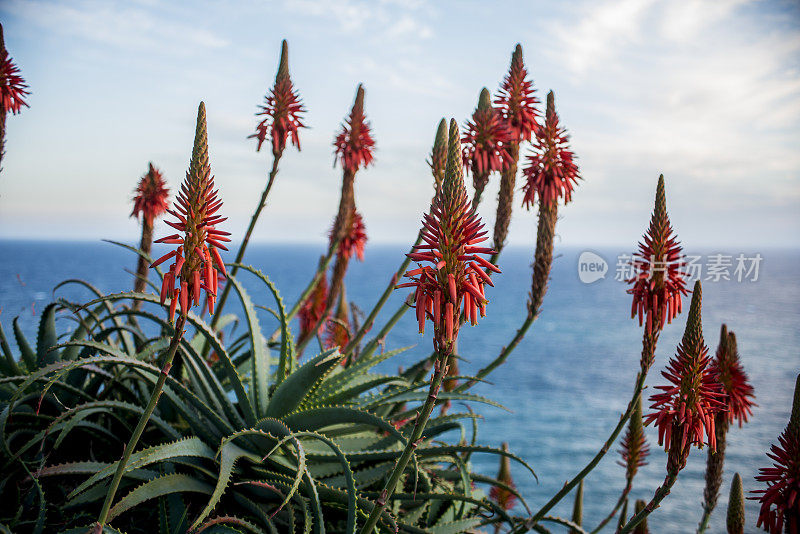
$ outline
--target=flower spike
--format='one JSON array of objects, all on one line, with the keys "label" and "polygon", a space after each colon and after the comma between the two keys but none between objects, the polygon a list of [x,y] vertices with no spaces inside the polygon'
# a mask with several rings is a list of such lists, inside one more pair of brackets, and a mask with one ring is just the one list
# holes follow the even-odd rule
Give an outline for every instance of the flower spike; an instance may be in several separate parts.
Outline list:
[{"label": "flower spike", "polygon": [[725,394],[726,416],[730,424],[737,420],[740,428],[752,413],[754,389],[749,383],[747,375],[740,361],[735,333],[727,331],[727,327],[723,324],[720,342],[712,365],[712,369],[721,385]]},{"label": "flower spike", "polygon": [[487,303],[484,288],[488,277],[481,266],[487,266],[494,271],[499,271],[495,265],[480,256],[494,253],[492,249],[479,245],[488,238],[479,217],[471,205],[463,182],[460,138],[456,122],[451,119],[448,146],[448,154],[444,182],[437,192],[429,212],[423,217],[422,241],[408,256],[418,267],[403,274],[412,281],[396,287],[415,287],[414,299],[420,333],[424,333],[426,320],[432,320],[434,327],[434,347],[438,352],[451,353],[458,334],[462,306],[465,318],[473,325],[477,323],[478,314],[484,317]]},{"label": "flower spike", "polygon": [[375,144],[371,134],[371,127],[364,114],[364,91],[363,86],[359,84],[354,104],[349,117],[334,141],[334,145],[336,157],[341,163],[345,171],[356,172],[359,168],[369,166],[373,161],[373,152]]},{"label": "flower spike", "polygon": [[528,158],[528,165],[523,172],[527,179],[523,187],[524,196],[523,203],[529,209],[533,206],[536,194],[540,195],[542,203],[551,204],[562,196],[565,204],[571,201],[571,196],[575,185],[580,177],[577,165],[574,162],[575,156],[569,146],[569,136],[564,128],[559,125],[559,118],[555,108],[553,91],[549,91],[547,98],[547,104],[545,122],[543,126],[536,131],[533,142],[533,152]]},{"label": "flower spike", "polygon": [[757,526],[772,534],[791,533],[800,532],[800,375],[797,376],[793,404],[789,423],[778,439],[778,443],[771,445],[770,451],[767,455],[773,462],[772,467],[761,468],[755,479],[766,484],[766,489],[754,490],[753,493],[760,496],[748,497],[759,501],[761,505]]},{"label": "flower spike", "polygon": [[230,241],[229,233],[217,229],[216,225],[224,220],[217,212],[222,204],[214,187],[214,179],[210,174],[207,139],[205,103],[201,102],[199,106],[193,152],[188,171],[172,210],[166,210],[178,221],[164,221],[180,232],[156,241],[177,245],[176,249],[156,260],[151,267],[175,258],[164,278],[161,293],[162,305],[168,296],[171,300],[169,317],[171,321],[180,301],[182,316],[188,315],[190,306],[201,304],[201,291],[205,291],[208,310],[213,313],[221,273],[226,276],[226,270],[217,249],[228,250],[222,243]]},{"label": "flower spike", "polygon": [[6,114],[10,113],[14,114],[18,114],[23,106],[28,107],[28,104],[24,100],[29,93],[27,90],[28,87],[20,74],[20,70],[14,63],[7,51],[4,43],[2,26],[0,26],[0,113]]},{"label": "flower spike", "polygon": [[302,114],[306,111],[291,80],[288,65],[288,46],[287,41],[283,39],[279,66],[274,85],[265,98],[265,104],[260,106],[261,110],[255,115],[266,117],[256,126],[256,132],[247,138],[256,138],[258,142],[257,151],[261,149],[263,143],[269,137],[272,143],[272,151],[276,157],[283,153],[288,138],[291,142],[300,151],[300,145],[298,130],[305,127],[302,121]]},{"label": "flower spike", "polygon": [[710,359],[703,339],[701,318],[702,290],[699,280],[695,285],[685,331],[682,339],[677,348],[676,356],[672,358],[662,375],[671,384],[656,387],[660,392],[651,396],[653,413],[646,416],[646,424],[654,422],[659,431],[658,443],[669,452],[669,471],[676,471],[684,468],[691,444],[701,448],[707,443],[712,450],[716,450],[715,425],[715,415],[724,409],[722,390],[710,368]]},{"label": "flower spike", "polygon": [[478,200],[487,183],[491,172],[500,171],[509,166],[510,156],[508,152],[508,144],[511,138],[511,134],[499,111],[492,106],[491,97],[487,89],[483,88],[480,94],[478,105],[472,116],[472,120],[466,123],[462,137],[463,153],[463,162],[466,170],[471,172],[473,176],[473,183]]},{"label": "flower spike", "polygon": [[448,146],[448,127],[446,119],[442,118],[439,124],[430,157],[429,163],[435,184],[435,190],[440,187],[444,179],[446,165],[447,161]]},{"label": "flower spike", "polygon": [[647,464],[646,458],[649,454],[649,445],[647,444],[643,429],[642,420],[642,399],[640,395],[637,399],[634,409],[629,420],[627,432],[621,443],[622,448],[618,451],[623,460],[616,463],[626,468],[626,480],[630,483],[635,476],[639,468]]},{"label": "flower spike", "polygon": [[681,247],[673,231],[667,212],[664,179],[662,174],[658,181],[654,209],[649,227],[632,262],[637,276],[626,281],[633,286],[626,291],[633,296],[631,315],[632,319],[638,315],[640,326],[645,322],[647,332],[660,331],[665,323],[669,323],[682,309],[682,296],[688,293],[685,287],[685,274],[682,269],[686,265],[681,259]]},{"label": "flower spike", "polygon": [[536,106],[539,102],[534,93],[533,82],[527,79],[527,70],[524,64],[521,44],[517,44],[513,53],[509,71],[502,84],[495,101],[514,140],[518,142],[531,139],[532,133],[538,128],[537,119],[538,113]]},{"label": "flower spike", "polygon": [[[501,486],[495,485],[490,490],[490,498],[499,505],[502,509],[507,511],[512,509],[516,502],[516,496],[509,490]],[[510,469],[510,459],[506,456],[501,456],[499,470],[497,476],[497,481],[515,490],[515,484],[512,477]],[[502,449],[504,453],[508,453],[509,447],[507,442],[502,442]]]},{"label": "flower spike", "polygon": [[165,213],[168,207],[168,200],[169,190],[161,172],[150,162],[148,171],[141,179],[135,191],[134,200],[134,206],[130,217],[138,217],[141,215],[143,220],[152,226],[155,219]]},{"label": "flower spike", "polygon": [[[351,215],[347,220],[351,223],[349,231],[345,235],[340,242],[337,250],[337,254],[347,260],[348,260],[355,254],[359,261],[364,261],[364,250],[367,239],[366,229],[362,216],[354,206]],[[329,243],[333,244],[335,237],[334,233],[335,227],[335,220],[334,225],[329,233]]]}]

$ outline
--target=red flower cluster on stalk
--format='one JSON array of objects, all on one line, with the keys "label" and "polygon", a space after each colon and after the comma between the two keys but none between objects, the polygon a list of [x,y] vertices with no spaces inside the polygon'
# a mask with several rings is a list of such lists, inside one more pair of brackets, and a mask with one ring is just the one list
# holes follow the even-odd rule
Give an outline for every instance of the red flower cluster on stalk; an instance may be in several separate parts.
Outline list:
[{"label": "red flower cluster on stalk", "polygon": [[191,305],[200,304],[201,291],[206,291],[206,302],[209,312],[213,313],[221,271],[223,276],[228,275],[217,248],[228,250],[222,243],[230,240],[229,233],[216,229],[216,225],[227,219],[216,214],[223,203],[218,199],[210,169],[208,154],[205,105],[201,102],[198,112],[194,149],[190,166],[172,210],[166,210],[178,220],[164,222],[180,232],[160,239],[155,242],[178,245],[177,249],[161,257],[153,263],[152,267],[174,258],[169,270],[164,277],[161,292],[162,305],[170,297],[169,319],[173,318],[178,301],[181,306],[181,314],[186,315]]},{"label": "red flower cluster on stalk", "polygon": [[535,91],[532,81],[527,79],[527,71],[523,61],[522,47],[518,43],[513,54],[509,71],[502,84],[495,102],[511,134],[513,141],[531,140],[532,132],[538,129],[537,119],[538,113],[536,106],[540,101],[534,96]]},{"label": "red flower cluster on stalk", "polygon": [[555,110],[554,95],[551,90],[548,94],[545,122],[535,133],[533,144],[533,153],[528,156],[528,164],[523,172],[527,180],[523,187],[524,196],[523,204],[530,208],[534,203],[537,193],[543,203],[550,204],[563,196],[565,204],[571,201],[571,196],[575,185],[580,177],[577,165],[574,162],[575,156],[569,146],[569,136],[565,128],[560,126],[558,115]]},{"label": "red flower cluster on stalk", "polygon": [[740,428],[752,413],[754,390],[749,383],[747,375],[740,361],[738,351],[735,334],[732,332],[728,333],[723,324],[723,334],[727,339],[721,340],[712,364],[712,372],[720,383],[725,394],[724,401],[726,408],[726,414],[730,424],[737,420]]},{"label": "red flower cluster on stalk", "polygon": [[641,400],[640,394],[630,418],[628,428],[624,437],[620,444],[622,448],[618,451],[621,456],[622,460],[617,462],[621,466],[626,467],[626,476],[628,480],[632,480],[639,468],[647,464],[646,458],[649,454],[650,450],[643,430]]},{"label": "red flower cluster on stalk", "polygon": [[681,469],[685,463],[691,444],[701,447],[706,443],[716,451],[715,425],[714,418],[717,413],[724,410],[721,387],[710,367],[710,358],[702,335],[701,312],[702,291],[699,281],[695,285],[685,332],[674,356],[662,374],[671,385],[655,387],[662,392],[651,395],[652,407],[656,411],[646,416],[646,425],[654,421],[659,431],[658,445],[664,445]]},{"label": "red flower cluster on stalk", "polygon": [[21,76],[19,68],[15,65],[5,48],[0,43],[0,110],[4,113],[11,113],[16,114],[20,112],[22,106],[29,107],[24,99],[29,93],[26,89],[28,87]]},{"label": "red flower cluster on stalk", "polygon": [[323,324],[321,321],[326,305],[328,293],[328,289],[327,278],[323,275],[301,307],[298,312],[298,316],[300,324],[300,339],[303,339],[312,333],[312,330],[316,325],[318,330],[322,330]]},{"label": "red flower cluster on stalk", "polygon": [[639,246],[639,250],[634,256],[632,263],[636,276],[626,281],[634,286],[627,290],[633,297],[631,313],[632,318],[638,315],[640,326],[645,322],[648,334],[654,329],[661,330],[666,322],[669,323],[682,310],[682,296],[688,293],[685,287],[685,274],[682,269],[686,265],[681,259],[681,247],[673,231],[666,209],[666,201],[663,174],[658,181],[654,210],[648,230]]},{"label": "red flower cluster on stalk", "polygon": [[396,287],[415,287],[414,301],[420,333],[424,333],[426,318],[434,323],[434,346],[440,351],[450,348],[457,337],[460,324],[460,311],[462,304],[465,317],[473,325],[477,323],[478,312],[484,317],[487,303],[484,292],[484,284],[494,286],[484,268],[494,272],[501,272],[495,265],[480,255],[492,255],[494,251],[479,244],[488,239],[480,218],[471,205],[463,182],[460,141],[457,124],[452,120],[450,126],[447,167],[443,186],[438,189],[429,213],[423,217],[422,242],[407,256],[418,264],[418,268],[406,272],[404,276],[413,280]]},{"label": "red flower cluster on stalk", "polygon": [[261,110],[256,116],[266,116],[256,127],[256,133],[249,136],[258,140],[257,151],[259,151],[267,137],[271,138],[273,154],[278,155],[284,151],[287,139],[291,138],[291,142],[300,151],[300,145],[298,133],[299,128],[305,127],[301,120],[301,114],[306,111],[291,80],[288,67],[288,43],[283,40],[280,62],[274,85],[265,99],[265,104],[260,106]]},{"label": "red flower cluster on stalk", "polygon": [[[364,256],[364,250],[367,239],[366,229],[362,216],[354,207],[350,219],[351,223],[351,227],[340,242],[338,247],[337,254],[346,259],[350,259],[355,254],[358,259],[363,262]],[[331,244],[334,240],[333,227],[329,233],[329,240]]]},{"label": "red flower cluster on stalk", "polygon": [[[512,509],[516,502],[516,497],[512,492],[505,488],[497,485],[490,487],[489,497],[502,508],[507,511]],[[515,485],[510,470],[510,462],[507,456],[502,456],[500,460],[500,466],[497,477],[497,480],[507,486],[515,489]],[[502,450],[507,453],[509,450],[508,445],[505,441],[502,445]]]},{"label": "red flower cluster on stalk", "polygon": [[511,139],[511,135],[499,111],[492,106],[488,90],[484,88],[481,92],[478,106],[472,116],[472,120],[467,122],[462,138],[463,152],[463,162],[465,169],[472,172],[475,177],[486,175],[495,171],[499,171],[508,166],[509,155],[507,149],[507,143]]},{"label": "red flower cluster on stalk", "polygon": [[140,216],[151,225],[155,219],[163,214],[168,209],[168,200],[169,190],[161,172],[150,162],[148,172],[142,177],[135,191],[134,199],[134,204],[131,216],[136,217]]},{"label": "red flower cluster on stalk", "polygon": [[773,462],[772,467],[760,468],[759,474],[755,477],[757,481],[766,483],[767,489],[753,490],[753,494],[761,494],[761,497],[749,497],[759,501],[761,505],[757,526],[772,534],[788,533],[793,534],[800,532],[800,374],[796,382],[792,411],[789,423],[778,439],[778,444],[772,444],[768,456]]},{"label": "red flower cluster on stalk", "polygon": [[371,127],[364,114],[364,88],[359,84],[355,101],[349,117],[334,141],[334,147],[336,156],[346,171],[353,172],[372,163],[375,143],[371,134]]}]

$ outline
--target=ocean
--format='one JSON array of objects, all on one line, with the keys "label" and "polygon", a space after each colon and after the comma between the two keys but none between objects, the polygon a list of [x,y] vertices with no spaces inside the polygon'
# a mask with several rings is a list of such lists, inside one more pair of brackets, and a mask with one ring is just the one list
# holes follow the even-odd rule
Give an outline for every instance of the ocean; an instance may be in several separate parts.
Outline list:
[{"label": "ocean", "polygon": [[[577,262],[584,249],[557,247],[550,285],[539,317],[507,362],[474,390],[508,407],[508,411],[480,404],[472,406],[482,416],[477,443],[496,446],[507,440],[511,450],[526,459],[538,473],[538,483],[524,468],[511,464],[516,484],[534,512],[590,460],[610,434],[628,402],[638,368],[642,331],[630,316],[630,298],[623,283],[615,279],[619,254],[630,251],[595,249],[590,263],[607,263],[605,277],[590,283],[582,283]],[[800,369],[800,250],[698,251],[703,269],[703,322],[706,344],[715,352],[722,322],[736,333],[742,362],[755,389],[757,406],[750,422],[729,432],[723,487],[708,532],[725,532],[725,514],[732,473],[740,472],[746,492],[762,487],[752,477],[772,462],[764,455],[788,421],[795,378]],[[0,318],[8,335],[13,317],[19,316],[22,329],[33,338],[39,313],[53,298],[53,286],[68,278],[82,278],[107,293],[130,289],[136,259],[130,252],[104,242],[46,242],[0,241]],[[486,317],[475,327],[463,327],[459,341],[461,374],[470,375],[496,356],[524,320],[531,273],[532,248],[509,248],[503,252],[495,288],[487,288],[489,303]],[[244,261],[262,270],[276,283],[287,306],[291,306],[315,269],[324,246],[253,244]],[[693,450],[671,494],[648,519],[653,532],[694,532],[701,516],[706,451]],[[403,258],[404,246],[367,245],[364,263],[352,262],[347,279],[347,297],[368,313]],[[624,485],[624,468],[617,465],[616,444],[585,481],[584,526],[591,530],[611,509]],[[413,313],[407,313],[386,340],[386,349],[411,346],[405,353],[387,362],[389,366],[408,365],[431,351],[430,333],[418,336]],[[663,479],[666,456],[657,444],[654,428],[645,429],[652,453],[636,478],[631,498],[648,500]],[[648,398],[653,386],[666,383],[660,374],[681,338],[686,312],[664,329],[645,393]],[[245,272],[241,277],[257,305],[273,306],[268,294]],[[498,459],[489,455],[473,455],[474,470],[494,476]],[[401,305],[405,293],[396,290],[378,318],[378,327]],[[59,289],[55,296],[88,301],[92,295],[75,285]],[[756,532],[757,502],[746,502],[747,532]],[[550,513],[570,518],[572,496],[568,496]],[[740,253],[748,261],[760,256],[756,274],[751,260],[744,271],[735,271]],[[265,331],[270,331],[270,317],[265,311],[261,318]],[[305,357],[317,348],[310,343]]]}]

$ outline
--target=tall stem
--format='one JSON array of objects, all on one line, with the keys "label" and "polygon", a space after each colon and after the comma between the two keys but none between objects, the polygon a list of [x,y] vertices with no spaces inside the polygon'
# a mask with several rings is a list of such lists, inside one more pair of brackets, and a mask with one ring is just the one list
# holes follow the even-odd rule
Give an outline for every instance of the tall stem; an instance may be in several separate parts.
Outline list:
[{"label": "tall stem", "polygon": [[513,209],[513,203],[515,184],[518,165],[519,153],[519,143],[512,141],[509,145],[508,150],[510,157],[510,163],[506,169],[502,171],[494,231],[494,242],[493,247],[496,252],[490,262],[495,263],[497,257],[504,247],[507,236]]},{"label": "tall stem", "polygon": [[673,470],[668,473],[663,484],[657,489],[652,500],[638,513],[634,515],[628,523],[622,528],[618,530],[617,534],[625,534],[630,532],[654,510],[669,493],[677,478],[678,470]]},{"label": "tall stem", "polygon": [[[134,283],[134,292],[141,293],[145,291],[146,287],[149,270],[149,263],[143,255],[138,255],[137,267],[136,272],[136,277]],[[143,217],[142,226],[142,231],[140,243],[140,249],[146,256],[150,256],[152,248],[153,234],[153,221],[148,219],[148,217]],[[133,304],[133,309],[137,310],[141,307],[142,301],[137,299]]]},{"label": "tall stem", "polygon": [[[252,216],[243,240],[238,250],[234,263],[238,264],[242,263],[243,258],[257,221],[266,204],[267,199],[278,171],[278,164],[283,152],[273,153],[273,161],[271,170],[268,177],[268,181],[255,211]],[[226,283],[222,293],[217,303],[215,314],[210,325],[213,330],[216,326],[220,317],[223,308],[231,289],[231,284]],[[238,266],[232,267],[231,274],[234,275],[238,272]]]},{"label": "tall stem", "polygon": [[176,323],[175,329],[162,369],[151,395],[150,399],[135,428],[131,437],[126,445],[102,507],[97,523],[95,532],[102,532],[103,526],[106,522],[113,500],[131,456],[151,416],[155,409],[170,371],[171,365],[184,332],[186,316],[181,314]]},{"label": "tall stem", "polygon": [[361,531],[361,534],[371,534],[387,505],[388,501],[393,494],[422,436],[426,424],[434,408],[442,381],[447,369],[447,363],[450,353],[439,353],[437,358],[428,396],[421,410],[418,414],[410,437],[392,473]]},{"label": "tall stem", "polygon": [[[352,224],[353,211],[355,207],[354,188],[355,170],[345,169],[343,173],[340,202],[337,214],[332,231],[333,238],[341,241],[350,231]],[[338,300],[348,263],[348,259],[338,253],[332,274],[328,297],[327,307],[332,309]]]}]

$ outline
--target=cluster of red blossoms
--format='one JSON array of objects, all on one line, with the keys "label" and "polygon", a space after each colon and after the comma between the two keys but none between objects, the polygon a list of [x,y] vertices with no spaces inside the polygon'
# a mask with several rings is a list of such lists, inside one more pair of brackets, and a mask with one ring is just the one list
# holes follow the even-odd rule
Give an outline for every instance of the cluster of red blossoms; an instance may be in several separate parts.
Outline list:
[{"label": "cluster of red blossoms", "polygon": [[256,126],[256,133],[248,137],[256,138],[258,142],[257,151],[259,151],[267,136],[271,139],[273,154],[277,156],[284,151],[287,139],[290,138],[293,145],[300,149],[298,133],[299,128],[305,127],[301,120],[301,114],[305,112],[304,108],[290,78],[288,66],[288,43],[284,40],[282,44],[282,49],[279,67],[273,87],[265,98],[265,103],[256,115],[266,117]]},{"label": "cluster of red blossoms", "polygon": [[635,406],[630,418],[627,431],[621,443],[621,448],[618,452],[623,460],[616,463],[626,468],[626,478],[631,481],[640,467],[647,465],[646,459],[650,452],[643,429],[641,399],[640,395]]},{"label": "cluster of red blossoms", "polygon": [[169,190],[161,172],[150,162],[148,172],[142,177],[135,191],[134,198],[134,204],[131,216],[141,216],[148,224],[152,225],[154,220],[165,212],[168,207],[168,200]]},{"label": "cluster of red blossoms", "polygon": [[206,291],[206,302],[209,312],[213,313],[221,272],[224,277],[227,273],[217,248],[228,250],[222,243],[230,240],[229,233],[216,229],[216,225],[227,219],[216,214],[223,202],[218,199],[210,169],[207,142],[205,108],[202,102],[199,107],[194,149],[190,167],[172,210],[166,210],[178,220],[164,222],[180,232],[160,239],[155,242],[178,245],[177,249],[161,257],[153,263],[152,267],[174,258],[168,273],[164,277],[161,292],[162,305],[170,297],[169,319],[173,319],[178,301],[181,305],[181,314],[186,316],[191,305],[201,304],[201,291]]},{"label": "cluster of red blossoms", "polygon": [[298,311],[298,316],[300,324],[300,339],[306,338],[316,326],[319,331],[323,326],[321,319],[325,311],[328,294],[328,288],[327,279],[324,273],[301,307]]},{"label": "cluster of red blossoms", "polygon": [[544,125],[537,129],[533,141],[533,153],[528,156],[528,165],[524,170],[524,174],[527,180],[523,187],[523,204],[529,208],[534,204],[536,193],[540,198],[542,203],[553,204],[558,198],[563,197],[565,203],[570,202],[573,189],[580,177],[577,165],[574,163],[575,157],[569,146],[569,136],[564,128],[560,126],[558,115],[555,110],[554,95],[552,91],[548,93],[545,121]]},{"label": "cluster of red blossoms", "polygon": [[8,54],[0,41],[0,111],[5,114],[10,112],[16,114],[20,112],[22,106],[28,106],[24,99],[29,93],[23,79],[20,75],[20,71]]},{"label": "cluster of red blossoms", "polygon": [[532,133],[538,129],[537,117],[538,113],[536,106],[539,102],[534,93],[533,82],[527,79],[527,70],[524,64],[521,44],[517,44],[513,54],[510,69],[501,86],[495,102],[511,134],[511,139],[517,142],[524,140],[530,140]]},{"label": "cluster of red blossoms", "polygon": [[[366,228],[361,215],[354,206],[350,219],[351,223],[351,227],[340,242],[337,250],[337,254],[345,259],[349,259],[355,254],[359,261],[364,261],[364,250],[367,240]],[[331,228],[329,235],[329,240],[331,244],[334,239],[333,232],[335,228]]]},{"label": "cluster of red blossoms", "polygon": [[463,305],[464,316],[473,325],[477,323],[477,314],[484,316],[487,302],[484,291],[484,284],[494,286],[485,270],[500,272],[495,265],[480,255],[491,255],[495,251],[478,245],[488,239],[482,223],[468,199],[461,172],[461,151],[457,124],[452,120],[450,126],[447,168],[443,186],[438,189],[429,213],[423,217],[422,242],[407,257],[418,263],[418,267],[403,274],[413,281],[396,287],[415,287],[414,301],[420,333],[424,333],[426,318],[433,322],[435,331],[434,342],[435,348],[440,351],[450,348],[457,337],[460,324],[459,311]]},{"label": "cluster of red blossoms", "polygon": [[766,483],[767,489],[753,490],[753,494],[761,494],[760,497],[750,497],[760,501],[761,505],[757,525],[772,534],[788,533],[793,534],[800,532],[800,374],[796,381],[793,405],[789,423],[778,439],[778,444],[772,444],[767,456],[774,462],[771,467],[759,469],[760,474],[755,477],[757,481]]},{"label": "cluster of red blossoms", "polygon": [[355,102],[349,117],[334,141],[334,147],[336,156],[346,171],[355,173],[360,167],[365,167],[372,163],[375,143],[371,133],[371,127],[364,114],[364,88],[359,84]]},{"label": "cluster of red blossoms", "polygon": [[720,384],[725,395],[724,401],[726,408],[726,415],[729,423],[738,422],[740,428],[752,413],[754,390],[749,383],[747,375],[740,361],[735,335],[732,331],[728,334],[727,329],[723,324],[722,335],[726,339],[721,339],[714,359],[712,363],[712,372]]},{"label": "cluster of red blossoms", "polygon": [[463,150],[463,162],[465,169],[470,170],[475,178],[481,177],[495,171],[500,171],[508,166],[509,156],[507,146],[511,138],[510,132],[499,110],[492,106],[488,90],[484,88],[480,94],[479,103],[472,116],[472,120],[467,122],[462,138]]},{"label": "cluster of red blossoms", "polygon": [[645,419],[647,424],[654,421],[659,431],[658,443],[665,446],[670,455],[671,464],[680,469],[684,465],[692,443],[701,448],[707,442],[712,450],[716,450],[715,415],[724,409],[724,393],[711,368],[707,348],[703,339],[701,320],[701,309],[702,291],[699,281],[695,285],[685,332],[675,354],[662,374],[670,384],[655,387],[662,392],[651,395],[653,413],[647,415]]},{"label": "cluster of red blossoms", "polygon": [[655,207],[648,230],[639,246],[639,250],[634,256],[632,263],[636,276],[627,281],[634,286],[627,290],[633,297],[631,313],[632,318],[638,315],[640,326],[645,322],[648,335],[653,329],[662,330],[665,322],[669,323],[682,310],[682,296],[687,294],[683,269],[686,263],[681,260],[681,248],[673,231],[667,212],[663,174],[659,178],[656,195]]}]

